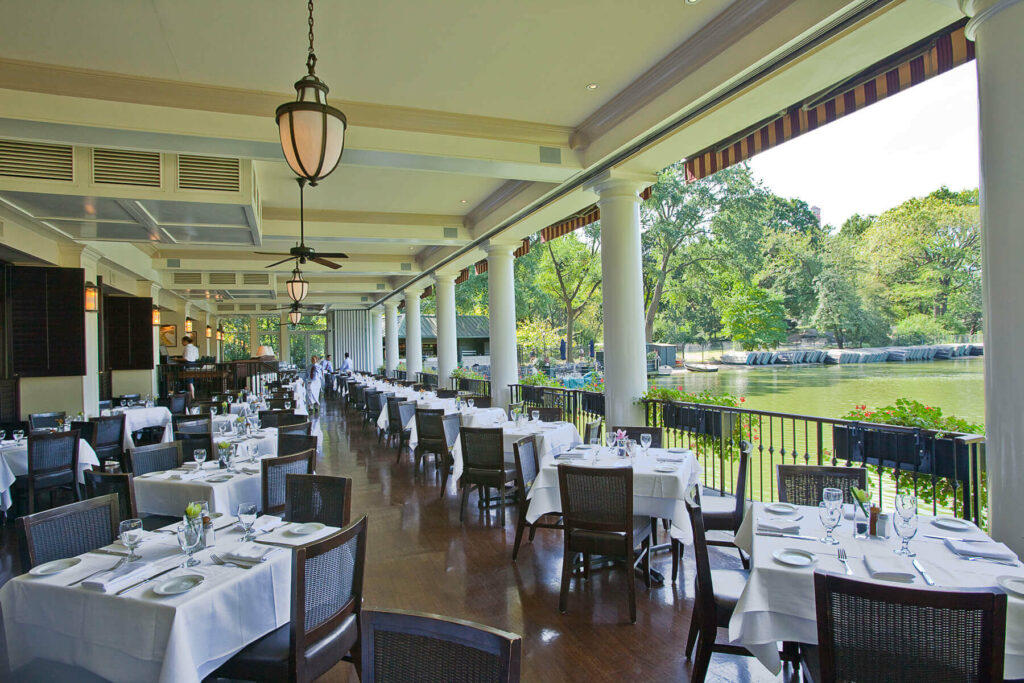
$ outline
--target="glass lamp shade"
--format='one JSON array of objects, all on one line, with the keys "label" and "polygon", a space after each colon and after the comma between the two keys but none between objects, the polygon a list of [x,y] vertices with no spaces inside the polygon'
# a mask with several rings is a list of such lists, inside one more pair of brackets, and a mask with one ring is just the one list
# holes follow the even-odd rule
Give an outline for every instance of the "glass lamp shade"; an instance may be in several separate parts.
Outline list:
[{"label": "glass lamp shade", "polygon": [[86,282],[84,289],[84,308],[86,312],[98,312],[99,306],[99,288],[91,282]]},{"label": "glass lamp shade", "polygon": [[286,282],[287,293],[291,300],[297,303],[305,299],[308,294],[309,283],[302,278],[301,273],[297,267],[293,272],[293,277]]},{"label": "glass lamp shade", "polygon": [[206,327],[206,338],[208,339],[212,338],[212,327],[208,324]]},{"label": "glass lamp shade", "polygon": [[154,305],[152,315],[152,325],[157,326],[161,324],[161,316],[160,309]]},{"label": "glass lamp shade", "polygon": [[194,332],[194,320],[189,317],[186,317],[184,325],[185,333],[190,334]]},{"label": "glass lamp shade", "polygon": [[300,323],[302,315],[300,311],[296,311],[292,310],[294,311],[289,312],[288,316],[290,324],[296,325]]},{"label": "glass lamp shade", "polygon": [[327,86],[314,75],[306,75],[295,84],[297,95],[296,100],[278,106],[275,116],[279,129],[282,149],[287,162],[294,173],[314,186],[335,169],[343,152],[347,120],[343,112],[326,104]]},{"label": "glass lamp shade", "polygon": [[216,333],[216,337],[217,341],[223,341],[224,337],[224,333],[222,328],[218,326]]}]

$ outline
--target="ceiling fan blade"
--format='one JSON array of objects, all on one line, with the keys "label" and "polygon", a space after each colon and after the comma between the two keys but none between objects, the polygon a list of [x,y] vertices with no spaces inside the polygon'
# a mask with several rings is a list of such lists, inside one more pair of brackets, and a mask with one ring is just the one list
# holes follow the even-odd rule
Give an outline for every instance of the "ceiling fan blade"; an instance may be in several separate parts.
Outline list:
[{"label": "ceiling fan blade", "polygon": [[310,260],[314,262],[332,269],[337,269],[341,268],[341,266],[321,257],[322,256],[318,255]]},{"label": "ceiling fan blade", "polygon": [[291,256],[290,252],[262,252],[258,251],[253,253],[260,255],[279,256],[287,256],[285,255]]},{"label": "ceiling fan blade", "polygon": [[318,257],[334,258],[341,258],[345,259],[349,258],[347,254],[338,252],[339,253],[327,253],[318,251],[317,254]]},{"label": "ceiling fan blade", "polygon": [[289,256],[288,258],[283,259],[279,261],[266,266],[264,267],[267,268],[272,268],[274,267],[292,260],[293,257]]}]

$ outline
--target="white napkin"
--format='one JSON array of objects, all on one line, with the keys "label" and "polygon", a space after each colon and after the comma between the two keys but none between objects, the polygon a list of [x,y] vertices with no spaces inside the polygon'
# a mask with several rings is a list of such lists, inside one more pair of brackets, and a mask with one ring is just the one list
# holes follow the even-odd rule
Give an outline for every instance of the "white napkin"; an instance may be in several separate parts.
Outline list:
[{"label": "white napkin", "polygon": [[658,455],[656,458],[658,462],[678,463],[682,463],[685,459],[685,455],[681,454],[666,454],[664,455]]},{"label": "white napkin", "polygon": [[135,582],[143,580],[152,574],[154,568],[152,563],[140,562],[127,563],[116,569],[103,572],[80,583],[83,588],[105,592],[115,592]]},{"label": "white napkin", "polygon": [[266,515],[257,519],[253,526],[254,529],[260,531],[268,531],[276,528],[286,523],[282,519],[273,515]]},{"label": "white napkin", "polygon": [[175,472],[168,477],[169,480],[174,480],[189,481],[200,478],[206,475],[208,473],[201,470],[196,469],[186,472]]},{"label": "white napkin", "polygon": [[994,541],[990,542],[971,542],[960,540],[956,540],[946,539],[944,542],[949,549],[956,554],[967,556],[977,556],[1004,561],[1017,561],[1017,557],[1006,545]]},{"label": "white napkin", "polygon": [[908,560],[894,555],[885,555],[881,556],[865,556],[864,561],[869,573],[872,578],[882,580],[909,583],[914,580],[915,573],[912,569]]},{"label": "white napkin", "polygon": [[[152,531],[142,530],[139,534],[139,546],[141,546],[148,542],[165,536]],[[123,544],[119,537],[107,549],[113,552],[122,552],[126,555],[130,552]]]},{"label": "white napkin", "polygon": [[786,534],[797,534],[800,530],[800,525],[792,518],[787,519],[783,518],[766,517],[758,519],[757,528],[757,532],[777,533]]},{"label": "white napkin", "polygon": [[259,545],[251,542],[237,544],[226,552],[220,553],[221,558],[228,561],[246,564],[257,564],[263,561],[266,555],[274,549],[272,547]]},{"label": "white napkin", "polygon": [[566,452],[554,455],[554,459],[583,459],[591,456],[587,452],[581,451],[575,451],[571,450]]}]

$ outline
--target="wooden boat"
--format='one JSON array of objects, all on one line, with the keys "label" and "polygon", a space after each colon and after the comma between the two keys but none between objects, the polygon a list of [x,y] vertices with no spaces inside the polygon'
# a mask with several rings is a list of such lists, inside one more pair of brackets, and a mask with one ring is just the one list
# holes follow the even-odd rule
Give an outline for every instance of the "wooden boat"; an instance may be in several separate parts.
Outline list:
[{"label": "wooden boat", "polygon": [[686,370],[692,372],[716,372],[720,369],[716,366],[707,364],[700,364],[684,363],[683,365]]}]

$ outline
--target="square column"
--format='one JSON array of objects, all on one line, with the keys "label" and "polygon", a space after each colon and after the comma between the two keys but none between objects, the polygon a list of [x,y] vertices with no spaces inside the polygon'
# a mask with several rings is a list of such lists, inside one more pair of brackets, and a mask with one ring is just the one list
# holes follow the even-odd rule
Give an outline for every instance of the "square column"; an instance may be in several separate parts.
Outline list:
[{"label": "square column", "polygon": [[446,273],[437,273],[435,286],[437,315],[436,313],[438,368],[438,387],[444,388],[449,386],[451,372],[458,367],[455,289],[455,282],[456,274]]},{"label": "square column", "polygon": [[399,347],[397,313],[397,309],[399,303],[397,299],[389,299],[384,303],[385,315],[385,345],[386,349],[385,358],[386,373],[389,377],[393,377],[399,361]]},{"label": "square column", "polygon": [[518,366],[513,254],[518,245],[495,242],[490,242],[485,249],[487,254],[491,385],[492,406],[507,408],[510,397],[509,385],[518,383]]}]

